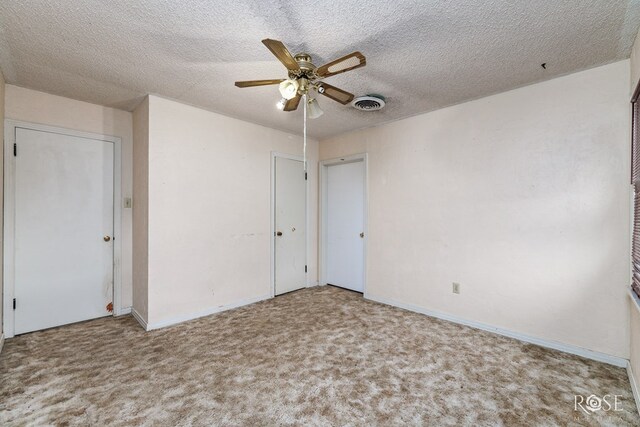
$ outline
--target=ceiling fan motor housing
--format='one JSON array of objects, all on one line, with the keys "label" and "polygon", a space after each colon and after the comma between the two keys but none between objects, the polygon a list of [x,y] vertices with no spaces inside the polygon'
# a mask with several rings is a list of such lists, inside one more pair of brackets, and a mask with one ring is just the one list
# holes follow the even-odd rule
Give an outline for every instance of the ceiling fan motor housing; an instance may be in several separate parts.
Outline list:
[{"label": "ceiling fan motor housing", "polygon": [[382,109],[385,105],[385,98],[379,95],[372,94],[364,96],[356,97],[351,104],[354,108],[363,111],[376,111]]},{"label": "ceiling fan motor housing", "polygon": [[301,70],[305,72],[310,72],[316,69],[315,65],[312,62],[311,56],[309,54],[305,53],[297,53],[294,58],[298,64]]}]

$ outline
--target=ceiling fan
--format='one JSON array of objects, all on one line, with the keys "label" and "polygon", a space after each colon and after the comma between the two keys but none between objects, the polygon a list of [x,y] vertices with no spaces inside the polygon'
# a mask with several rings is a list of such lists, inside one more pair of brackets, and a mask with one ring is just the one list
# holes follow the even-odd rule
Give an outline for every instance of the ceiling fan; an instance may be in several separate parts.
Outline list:
[{"label": "ceiling fan", "polygon": [[[351,70],[365,66],[366,62],[364,55],[357,51],[318,67],[313,64],[310,55],[306,53],[299,53],[293,56],[281,41],[266,38],[262,42],[288,70],[288,79],[255,80],[249,81],[237,81],[234,85],[240,88],[278,84],[282,99],[276,106],[285,111],[295,111],[302,97],[306,98],[310,89],[344,105],[352,101],[354,95],[341,89],[323,82],[322,79]],[[311,99],[307,102],[309,107],[309,118],[319,117],[322,113],[315,99]]]}]

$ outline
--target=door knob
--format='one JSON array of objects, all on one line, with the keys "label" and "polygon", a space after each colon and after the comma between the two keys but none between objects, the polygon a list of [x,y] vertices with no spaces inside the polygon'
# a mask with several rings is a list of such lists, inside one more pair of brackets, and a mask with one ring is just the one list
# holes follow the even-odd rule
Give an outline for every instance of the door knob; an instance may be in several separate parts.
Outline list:
[{"label": "door knob", "polygon": [[360,235],[361,238],[364,238],[364,232],[361,232]]},{"label": "door knob", "polygon": [[283,233],[281,231],[277,231],[276,234],[278,236],[282,236]]},{"label": "door knob", "polygon": [[109,242],[111,239],[111,237],[109,236],[104,236],[103,240],[106,242]]}]

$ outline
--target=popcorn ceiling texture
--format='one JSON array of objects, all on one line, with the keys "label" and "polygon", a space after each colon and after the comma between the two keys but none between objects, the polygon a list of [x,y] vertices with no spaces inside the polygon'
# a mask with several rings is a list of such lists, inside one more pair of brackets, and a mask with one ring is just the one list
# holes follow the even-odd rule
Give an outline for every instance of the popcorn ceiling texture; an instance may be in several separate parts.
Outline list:
[{"label": "popcorn ceiling texture", "polygon": [[[48,0],[3,0],[0,4],[0,66],[8,83],[107,106],[132,110],[146,93],[153,93],[252,122],[301,134],[300,111],[285,114],[274,107],[279,98],[277,86],[243,89],[233,87],[236,80],[285,78],[285,69],[259,41],[267,37],[282,40],[293,53],[307,51],[317,66],[358,49],[367,57],[367,67],[329,78],[327,82],[359,95],[376,92],[387,97],[387,108],[375,113],[361,112],[320,97],[325,115],[309,124],[312,137],[321,138],[413,115],[629,57],[632,44],[640,22],[640,3],[636,0],[484,0],[406,0],[381,2],[377,0],[250,0],[228,1],[194,0],[171,1],[141,0]],[[539,65],[546,61],[547,71]]]},{"label": "popcorn ceiling texture", "polygon": [[[327,286],[290,293],[267,301],[160,330],[146,332],[130,317],[101,319],[23,335],[7,341],[0,360],[0,425],[163,426],[268,426],[285,425],[330,426],[639,426],[640,420],[625,370],[418,314],[364,300],[359,294]],[[587,413],[574,411],[575,396],[619,394],[620,412],[600,410]]]}]

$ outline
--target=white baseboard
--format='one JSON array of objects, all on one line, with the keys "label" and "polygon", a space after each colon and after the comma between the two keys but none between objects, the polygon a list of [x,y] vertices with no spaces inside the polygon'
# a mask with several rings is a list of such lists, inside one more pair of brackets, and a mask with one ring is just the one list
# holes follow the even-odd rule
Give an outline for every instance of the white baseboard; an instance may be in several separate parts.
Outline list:
[{"label": "white baseboard", "polygon": [[152,323],[146,324],[146,329],[148,331],[162,328],[174,325],[199,318],[225,311],[259,302],[271,298],[271,295],[264,295],[259,297],[247,299],[226,305],[211,308],[197,312],[171,318]]},{"label": "white baseboard", "polygon": [[519,333],[470,320],[460,318],[456,316],[434,311],[410,304],[403,303],[385,298],[373,296],[369,294],[365,294],[365,298],[380,303],[393,306],[448,321],[501,335],[544,347],[575,355],[624,368],[628,366],[628,360],[620,357],[614,356],[567,344],[555,341],[538,338]]},{"label": "white baseboard", "polygon": [[627,363],[627,372],[631,386],[631,387],[636,405],[636,409],[640,415],[640,389],[638,388],[638,384],[635,379],[634,373],[631,366],[631,363]]},{"label": "white baseboard", "polygon": [[143,328],[145,331],[149,331],[147,323],[141,315],[133,308],[131,308],[131,313],[132,315],[138,322]]},{"label": "white baseboard", "polygon": [[5,339],[4,334],[0,334],[0,353],[1,353],[3,348],[4,342]]},{"label": "white baseboard", "polygon": [[125,308],[121,308],[115,315],[116,317],[126,315],[131,314],[132,310],[132,307],[123,307]]}]

